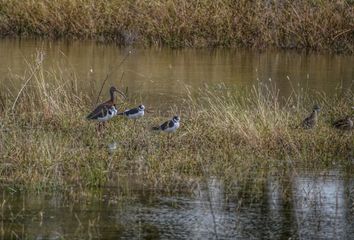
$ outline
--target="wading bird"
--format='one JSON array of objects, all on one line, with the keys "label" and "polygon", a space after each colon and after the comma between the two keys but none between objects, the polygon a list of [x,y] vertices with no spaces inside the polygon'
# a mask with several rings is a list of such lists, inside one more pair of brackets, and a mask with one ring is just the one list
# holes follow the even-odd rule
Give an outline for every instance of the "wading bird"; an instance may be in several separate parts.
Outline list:
[{"label": "wading bird", "polygon": [[341,130],[348,130],[353,129],[353,121],[352,117],[348,116],[345,117],[345,118],[337,120],[332,124],[333,127]]},{"label": "wading bird", "polygon": [[157,130],[165,132],[174,132],[179,128],[180,124],[180,120],[179,116],[175,116],[170,120],[165,122],[161,125],[157,127],[154,127],[152,128],[153,130]]},{"label": "wading bird", "polygon": [[143,105],[139,105],[137,108],[129,109],[121,113],[116,114],[118,115],[122,115],[128,118],[129,119],[136,119],[144,116],[144,114],[145,106]]},{"label": "wading bird", "polygon": [[314,105],[312,113],[302,121],[302,127],[306,129],[310,129],[316,126],[318,118],[319,110],[320,112],[320,107],[318,105]]},{"label": "wading bird", "polygon": [[118,90],[113,86],[109,88],[110,98],[110,99],[102,103],[95,108],[86,118],[86,119],[90,120],[99,121],[98,130],[101,130],[101,124],[103,124],[107,121],[114,117],[117,113],[118,112],[115,105],[114,100],[114,93],[117,92],[123,96],[125,99],[125,94]]}]

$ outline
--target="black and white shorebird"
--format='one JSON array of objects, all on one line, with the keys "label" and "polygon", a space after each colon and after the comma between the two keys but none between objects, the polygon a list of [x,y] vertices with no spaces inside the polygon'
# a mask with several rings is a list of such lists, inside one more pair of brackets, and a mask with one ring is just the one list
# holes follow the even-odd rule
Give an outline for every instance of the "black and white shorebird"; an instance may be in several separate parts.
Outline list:
[{"label": "black and white shorebird", "polygon": [[175,116],[170,120],[165,122],[161,125],[157,127],[153,127],[152,129],[157,131],[161,131],[171,133],[169,132],[174,132],[179,128],[180,124],[180,120],[179,116]]},{"label": "black and white shorebird", "polygon": [[125,95],[114,87],[115,86],[112,86],[109,91],[110,95],[110,99],[102,103],[95,108],[86,118],[87,120],[91,120],[99,122],[98,128],[100,129],[102,124],[111,119],[118,113],[114,100],[114,93],[117,92],[123,96],[125,99]]},{"label": "black and white shorebird", "polygon": [[101,114],[97,115],[96,119],[93,120],[96,120],[98,122],[105,122],[111,119],[115,116],[117,115],[118,111],[119,110],[117,110],[115,105],[111,106],[111,107],[106,110],[108,111],[101,111]]},{"label": "black and white shorebird", "polygon": [[318,119],[318,115],[320,110],[320,107],[317,105],[315,105],[314,104],[312,113],[302,121],[301,126],[305,129],[310,129],[315,127],[317,123]]},{"label": "black and white shorebird", "polygon": [[116,114],[118,115],[122,115],[129,119],[136,119],[144,116],[145,106],[143,105],[139,105],[137,108],[129,109],[121,113]]}]

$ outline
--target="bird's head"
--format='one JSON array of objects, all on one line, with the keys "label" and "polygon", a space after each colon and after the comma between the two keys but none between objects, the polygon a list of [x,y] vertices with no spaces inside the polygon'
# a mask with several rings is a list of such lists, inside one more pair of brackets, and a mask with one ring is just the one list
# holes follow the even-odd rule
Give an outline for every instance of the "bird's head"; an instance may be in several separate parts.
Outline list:
[{"label": "bird's head", "polygon": [[320,110],[320,106],[316,104],[313,106],[313,111],[318,113]]},{"label": "bird's head", "polygon": [[111,86],[109,91],[112,93],[118,90],[113,86]]},{"label": "bird's head", "polygon": [[180,117],[178,116],[174,116],[172,120],[175,122],[179,122],[180,121]]},{"label": "bird's head", "polygon": [[138,109],[141,111],[145,110],[145,106],[143,105],[139,105]]}]

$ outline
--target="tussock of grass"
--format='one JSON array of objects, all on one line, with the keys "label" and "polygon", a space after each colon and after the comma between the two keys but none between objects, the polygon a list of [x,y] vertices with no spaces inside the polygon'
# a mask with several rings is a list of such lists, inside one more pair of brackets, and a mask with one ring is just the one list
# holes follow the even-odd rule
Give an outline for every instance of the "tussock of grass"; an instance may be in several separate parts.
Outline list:
[{"label": "tussock of grass", "polygon": [[[277,89],[262,84],[252,89],[240,92],[220,85],[216,88],[206,87],[196,94],[186,93],[185,104],[178,110],[172,110],[165,116],[149,113],[137,124],[118,117],[110,122],[103,136],[97,136],[95,124],[85,120],[85,116],[92,108],[92,104],[96,97],[90,98],[77,90],[75,77],[65,78],[60,71],[48,71],[43,68],[43,59],[39,53],[35,64],[29,64],[26,76],[32,76],[18,98],[19,89],[3,89],[0,93],[1,104],[0,119],[0,173],[2,183],[23,184],[30,186],[65,186],[73,184],[84,186],[100,186],[114,183],[118,176],[134,175],[155,186],[169,185],[177,188],[182,186],[177,183],[192,184],[195,176],[219,176],[245,182],[264,181],[269,174],[281,174],[301,168],[315,170],[345,167],[350,169],[353,165],[347,158],[354,146],[353,132],[342,132],[331,128],[330,123],[336,118],[350,112],[354,99],[354,93],[350,90],[340,96],[329,97],[319,93],[295,93],[287,99],[279,99]],[[150,128],[176,113],[182,117],[181,128],[172,136],[152,132]],[[305,130],[296,127],[308,113],[315,102],[322,107],[319,123],[315,129]],[[115,152],[109,153],[107,145],[114,142],[118,144]]]},{"label": "tussock of grass", "polygon": [[195,1],[178,0],[160,1],[148,1],[140,0],[132,1],[110,0],[58,0],[54,1],[42,0],[13,0],[11,1],[0,1],[0,34],[4,36],[41,36],[55,38],[62,37],[85,38],[93,38],[101,41],[110,40],[123,44],[139,43],[153,45],[167,45],[172,47],[237,46],[253,47],[257,49],[272,46],[283,48],[290,48],[320,50],[328,50],[353,53],[354,39],[353,35],[354,17],[354,2],[350,0],[340,0],[336,1],[326,0],[317,1],[303,0],[290,1],[286,0],[254,1],[213,0]]}]

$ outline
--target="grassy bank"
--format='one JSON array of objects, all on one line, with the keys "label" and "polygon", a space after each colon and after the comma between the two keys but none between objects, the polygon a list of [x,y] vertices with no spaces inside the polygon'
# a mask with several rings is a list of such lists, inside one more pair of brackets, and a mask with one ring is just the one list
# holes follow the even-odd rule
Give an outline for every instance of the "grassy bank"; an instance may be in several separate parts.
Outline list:
[{"label": "grassy bank", "polygon": [[[174,108],[164,116],[153,113],[149,113],[135,125],[130,121],[117,117],[109,123],[104,135],[99,137],[96,132],[96,125],[85,120],[85,116],[92,108],[95,100],[78,91],[75,73],[64,77],[59,70],[44,70],[42,55],[38,55],[36,62],[29,66],[23,78],[27,84],[19,96],[19,89],[10,89],[6,87],[0,91],[0,180],[2,184],[37,186],[67,186],[73,184],[84,186],[99,186],[114,183],[118,176],[138,176],[147,184],[158,186],[171,184],[177,187],[179,182],[188,184],[194,177],[210,175],[245,181],[262,181],[270,174],[282,175],[289,171],[293,172],[304,168],[310,171],[317,171],[321,169],[345,168],[350,171],[353,167],[352,158],[354,142],[353,132],[342,132],[331,128],[331,122],[338,117],[350,113],[354,98],[354,93],[350,89],[340,96],[328,97],[320,93],[294,93],[289,99],[278,99],[277,89],[261,85],[243,92],[231,90],[222,85],[215,89],[206,87],[197,94],[189,94],[187,88],[184,106]],[[172,136],[152,132],[150,128],[176,113],[182,117],[182,127]],[[322,108],[318,126],[310,131],[295,127],[308,113],[316,101]],[[108,144],[117,143],[117,148],[112,154],[108,150]],[[8,86],[12,86],[10,77]]]},{"label": "grassy bank", "polygon": [[138,0],[132,1],[110,0],[40,0],[36,1],[28,0],[14,0],[10,1],[2,0],[0,4],[0,35],[5,36],[36,36],[54,38],[62,37],[77,38],[92,38],[101,41],[114,41],[121,44],[165,45],[173,47],[231,47],[244,46],[259,49],[269,47],[320,50],[353,53],[354,49],[354,2],[350,0],[340,0],[336,1],[326,0],[317,1],[303,0],[238,1],[226,0],[214,1],[210,0],[198,1],[175,0],[163,1],[148,1]]}]

